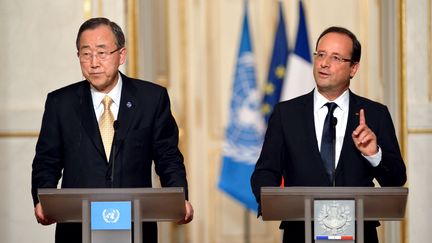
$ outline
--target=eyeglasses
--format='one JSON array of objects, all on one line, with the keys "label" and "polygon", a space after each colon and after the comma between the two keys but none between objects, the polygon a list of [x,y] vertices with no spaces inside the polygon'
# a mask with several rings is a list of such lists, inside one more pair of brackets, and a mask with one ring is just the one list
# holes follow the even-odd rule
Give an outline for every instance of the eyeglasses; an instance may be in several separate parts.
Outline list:
[{"label": "eyeglasses", "polygon": [[[338,55],[330,55],[329,58],[331,63],[342,63],[344,62],[357,63],[351,59],[344,58]],[[325,52],[319,51],[321,52],[314,52],[313,54],[316,60],[322,61],[323,60],[327,58],[327,53]]]},{"label": "eyeglasses", "polygon": [[123,48],[118,48],[110,52],[108,51],[99,51],[94,54],[91,52],[90,51],[78,52],[78,55],[81,62],[88,62],[92,60],[93,56],[94,56],[99,60],[104,60],[114,53],[122,49]]}]

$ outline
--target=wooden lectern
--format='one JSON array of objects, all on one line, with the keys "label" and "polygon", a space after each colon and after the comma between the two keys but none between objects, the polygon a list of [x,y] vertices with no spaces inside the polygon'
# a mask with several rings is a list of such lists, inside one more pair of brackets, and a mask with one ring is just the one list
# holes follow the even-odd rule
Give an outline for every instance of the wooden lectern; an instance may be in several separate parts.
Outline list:
[{"label": "wooden lectern", "polygon": [[[132,222],[153,221],[179,221],[184,217],[185,211],[185,197],[183,188],[171,187],[166,188],[122,188],[72,189],[68,188],[62,189],[39,189],[38,194],[40,202],[46,216],[62,223],[67,222],[82,222],[83,243],[90,243],[91,236],[90,221],[90,202],[128,201],[132,203]],[[142,223],[134,223],[134,234],[133,236],[134,242],[142,242]]]},{"label": "wooden lectern", "polygon": [[408,188],[398,187],[287,187],[283,188],[277,187],[261,187],[261,198],[262,220],[305,221],[305,243],[312,243],[312,236],[311,223],[314,218],[313,211],[313,201],[326,199],[335,200],[344,200],[348,199],[355,200],[356,214],[356,219],[357,243],[364,243],[364,227],[363,222],[371,220],[398,221],[404,218],[408,192]]}]

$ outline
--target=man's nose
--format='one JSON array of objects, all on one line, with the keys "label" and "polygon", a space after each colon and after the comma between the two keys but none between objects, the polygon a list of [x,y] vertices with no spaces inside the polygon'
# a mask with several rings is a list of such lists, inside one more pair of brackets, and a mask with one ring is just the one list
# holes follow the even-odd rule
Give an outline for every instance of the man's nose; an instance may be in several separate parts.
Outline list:
[{"label": "man's nose", "polygon": [[98,59],[97,55],[91,55],[90,60],[91,67],[95,67],[99,66],[99,57]]},{"label": "man's nose", "polygon": [[323,58],[320,62],[320,66],[322,67],[326,67],[330,66],[330,62],[329,57],[327,57]]}]

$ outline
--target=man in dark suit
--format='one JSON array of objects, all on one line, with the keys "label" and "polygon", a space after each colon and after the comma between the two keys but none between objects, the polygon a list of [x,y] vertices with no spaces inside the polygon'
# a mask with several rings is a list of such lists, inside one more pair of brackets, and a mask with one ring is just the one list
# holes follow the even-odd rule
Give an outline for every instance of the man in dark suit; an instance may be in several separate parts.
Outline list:
[{"label": "man in dark suit", "polygon": [[[269,122],[262,150],[251,179],[252,189],[259,204],[261,187],[270,186],[279,186],[283,177],[285,186],[337,186],[374,187],[373,179],[377,180],[381,186],[402,186],[406,181],[406,169],[400,151],[391,117],[386,106],[356,95],[349,90],[350,80],[358,70],[361,53],[361,46],[354,34],[345,28],[335,27],[330,27],[321,34],[317,41],[314,56],[313,72],[317,88],[307,94],[276,105]],[[335,128],[335,137],[332,168],[326,168],[322,149],[324,139],[323,132],[329,105],[326,103],[334,103],[333,120]],[[282,222],[280,228],[284,230],[284,242],[304,242],[304,222]],[[366,222],[365,227],[365,242],[370,243],[378,242],[376,228],[379,222]]]},{"label": "man in dark suit", "polygon": [[[35,156],[32,167],[32,193],[35,209],[35,216],[39,223],[47,226],[55,221],[46,217],[38,200],[37,193],[38,188],[55,188],[62,176],[62,188],[99,188],[112,187],[125,188],[152,187],[151,165],[153,161],[163,187],[183,187],[188,199],[186,173],[182,155],[178,148],[178,128],[171,113],[169,97],[165,88],[152,83],[127,77],[118,71],[119,66],[125,62],[126,58],[125,38],[120,27],[106,18],[94,18],[83,23],[78,32],[76,44],[82,72],[86,80],[59,89],[48,94]],[[56,229],[56,242],[81,242],[81,224],[62,224],[58,223]],[[155,222],[143,224],[144,242],[157,242],[157,227]],[[185,200],[186,215],[179,223],[189,223],[193,217],[193,210],[191,204]],[[107,132],[100,130],[102,120],[107,121],[107,127],[115,131]],[[103,104],[105,99],[109,103]]]}]

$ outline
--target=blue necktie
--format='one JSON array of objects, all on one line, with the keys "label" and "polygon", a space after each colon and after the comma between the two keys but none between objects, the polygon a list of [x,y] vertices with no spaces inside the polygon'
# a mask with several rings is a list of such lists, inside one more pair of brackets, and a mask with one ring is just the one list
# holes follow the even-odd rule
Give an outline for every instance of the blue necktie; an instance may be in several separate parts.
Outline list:
[{"label": "blue necktie", "polygon": [[334,110],[337,106],[337,104],[333,102],[330,102],[325,104],[328,108],[328,112],[324,123],[322,136],[321,143],[321,147],[320,154],[321,152],[321,157],[324,162],[325,167],[330,179],[333,181],[333,174],[335,167],[335,149],[336,127],[337,120],[333,115]]}]

